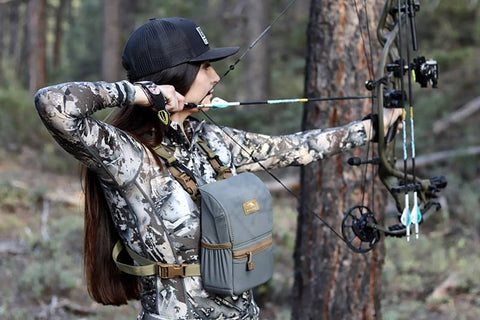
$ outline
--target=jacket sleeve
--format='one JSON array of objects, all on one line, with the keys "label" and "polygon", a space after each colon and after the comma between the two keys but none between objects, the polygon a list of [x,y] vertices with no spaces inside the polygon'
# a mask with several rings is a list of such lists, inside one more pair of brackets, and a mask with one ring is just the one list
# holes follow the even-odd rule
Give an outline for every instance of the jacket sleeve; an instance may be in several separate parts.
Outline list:
[{"label": "jacket sleeve", "polygon": [[288,135],[274,136],[252,133],[230,128],[217,129],[217,136],[227,144],[231,152],[233,164],[236,168],[238,172],[251,171],[259,171],[264,169],[257,163],[259,162],[268,169],[290,166],[301,166],[339,153],[345,150],[357,147],[365,144],[367,138],[364,126],[360,120],[343,126],[324,130],[320,129],[309,130]]},{"label": "jacket sleeve", "polygon": [[35,94],[35,105],[40,117],[50,133],[59,144],[63,148],[88,167],[97,173],[101,179],[108,183],[115,183],[119,185],[127,183],[133,179],[141,165],[143,157],[143,151],[141,145],[130,136],[118,128],[96,119],[92,115],[97,111],[111,107],[117,107],[121,108],[133,104],[135,97],[135,91],[133,85],[126,81],[116,83],[96,82],[74,82],[57,85],[41,89]]}]

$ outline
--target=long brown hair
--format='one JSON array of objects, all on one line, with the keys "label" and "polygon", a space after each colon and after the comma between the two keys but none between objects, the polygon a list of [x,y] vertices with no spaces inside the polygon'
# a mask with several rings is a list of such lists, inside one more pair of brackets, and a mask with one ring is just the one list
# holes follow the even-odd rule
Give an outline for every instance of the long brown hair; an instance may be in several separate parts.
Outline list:
[{"label": "long brown hair", "polygon": [[[85,198],[84,257],[84,264],[87,287],[90,296],[99,303],[111,305],[120,305],[125,304],[131,299],[139,299],[141,290],[140,282],[138,277],[121,272],[114,263],[111,254],[114,245],[119,238],[117,231],[111,217],[110,211],[97,175],[90,169],[83,167],[83,174]],[[128,106],[119,110],[114,116],[111,123],[118,128],[128,133],[140,142],[146,148],[152,152],[152,148],[160,144],[163,138],[164,127],[157,119],[155,114],[149,107]],[[140,79],[133,79],[127,75],[130,82],[150,80],[158,84],[169,84],[174,86],[177,92],[184,94],[188,91],[196,76],[200,67],[201,63],[185,63]],[[127,255],[119,257],[123,262],[132,264],[133,260]],[[160,165],[160,161],[157,156],[156,160]]]}]

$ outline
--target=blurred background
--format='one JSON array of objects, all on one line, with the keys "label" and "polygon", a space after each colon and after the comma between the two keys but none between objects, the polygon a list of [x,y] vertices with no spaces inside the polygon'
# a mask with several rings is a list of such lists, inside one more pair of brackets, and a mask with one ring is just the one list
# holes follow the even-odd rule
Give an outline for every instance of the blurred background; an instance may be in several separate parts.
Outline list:
[{"label": "blurred background", "polygon": [[[55,144],[44,128],[33,106],[33,94],[39,87],[67,81],[117,81],[125,78],[120,59],[124,43],[134,29],[152,17],[180,16],[192,19],[201,26],[212,46],[240,46],[242,53],[289,1],[217,0],[182,1],[166,0],[139,1],[117,0],[0,0],[0,284],[0,319],[133,319],[140,308],[137,302],[120,308],[101,306],[93,303],[87,294],[82,272],[83,203],[78,167],[75,161]],[[432,175],[446,175],[449,183],[441,198],[444,210],[422,227],[421,240],[408,243],[402,239],[385,239],[387,250],[382,282],[384,289],[382,312],[385,319],[480,319],[480,170],[478,164],[480,149],[480,4],[478,0],[434,0],[421,2],[421,10],[416,14],[420,53],[439,62],[439,89],[416,92],[416,137],[418,170]],[[309,2],[299,0],[216,89],[216,95],[231,101],[302,97],[303,91]],[[276,264],[274,279],[258,289],[259,302],[270,319],[289,319],[296,222],[296,201],[274,185],[275,211]],[[301,127],[302,105],[243,107],[212,112],[210,116],[219,124],[270,134],[298,132]],[[292,188],[298,185],[298,172],[286,170],[279,173]],[[213,65],[221,76],[233,62],[233,58]],[[107,113],[95,115],[103,119]]]}]

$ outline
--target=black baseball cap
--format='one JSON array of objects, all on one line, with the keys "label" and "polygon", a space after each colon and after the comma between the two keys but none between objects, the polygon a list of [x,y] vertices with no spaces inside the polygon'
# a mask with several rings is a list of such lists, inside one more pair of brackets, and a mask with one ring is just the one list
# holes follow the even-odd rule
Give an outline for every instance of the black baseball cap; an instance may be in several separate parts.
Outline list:
[{"label": "black baseball cap", "polygon": [[152,19],[135,30],[128,39],[123,52],[122,59],[122,64],[132,78],[137,79],[186,62],[216,61],[232,55],[239,51],[239,47],[232,47],[210,48],[209,43],[205,35],[199,26],[189,19],[175,17],[170,18]]}]

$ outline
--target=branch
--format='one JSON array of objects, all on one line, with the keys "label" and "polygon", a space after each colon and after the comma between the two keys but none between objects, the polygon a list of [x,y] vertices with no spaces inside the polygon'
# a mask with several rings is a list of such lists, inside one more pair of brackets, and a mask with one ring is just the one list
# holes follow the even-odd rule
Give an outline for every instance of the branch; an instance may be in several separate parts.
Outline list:
[{"label": "branch", "polygon": [[[471,156],[474,156],[480,154],[480,146],[472,146],[474,147],[469,147],[465,149],[461,149],[448,151],[443,151],[429,154],[420,156],[416,156],[415,163],[416,168],[421,167],[425,167],[431,165],[435,163],[442,162],[452,158]],[[401,166],[403,164],[403,160],[397,160],[397,166]],[[410,170],[411,164],[409,161],[408,167]]]},{"label": "branch", "polygon": [[480,97],[477,97],[467,103],[462,107],[458,110],[444,118],[435,122],[433,126],[433,130],[434,134],[438,134],[445,130],[452,125],[460,122],[469,117],[480,109]]},{"label": "branch", "polygon": [[42,309],[36,316],[36,318],[46,319],[50,319],[57,314],[57,310],[62,309],[71,314],[82,316],[87,316],[94,315],[98,312],[94,308],[82,306],[66,298],[62,299],[58,299],[58,297],[54,295],[51,299],[50,305],[44,305]]}]

